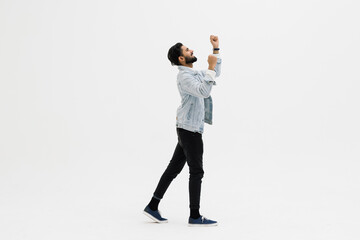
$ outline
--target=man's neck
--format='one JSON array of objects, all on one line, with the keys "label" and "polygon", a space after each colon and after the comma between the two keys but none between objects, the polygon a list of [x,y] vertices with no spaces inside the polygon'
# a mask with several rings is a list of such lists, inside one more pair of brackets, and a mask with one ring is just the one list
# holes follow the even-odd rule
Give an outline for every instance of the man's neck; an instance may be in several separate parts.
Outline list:
[{"label": "man's neck", "polygon": [[193,64],[191,63],[187,64],[184,64],[183,66],[191,68],[193,68]]}]

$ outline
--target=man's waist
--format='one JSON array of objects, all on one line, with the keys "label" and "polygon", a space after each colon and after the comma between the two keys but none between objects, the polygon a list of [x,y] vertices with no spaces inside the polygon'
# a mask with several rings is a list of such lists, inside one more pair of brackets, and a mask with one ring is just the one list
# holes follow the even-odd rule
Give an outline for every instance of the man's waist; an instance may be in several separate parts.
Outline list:
[{"label": "man's waist", "polygon": [[176,123],[176,127],[179,128],[180,128],[193,132],[203,133],[204,128],[204,124],[200,124],[198,125],[194,124],[190,124],[184,123],[177,121]]}]

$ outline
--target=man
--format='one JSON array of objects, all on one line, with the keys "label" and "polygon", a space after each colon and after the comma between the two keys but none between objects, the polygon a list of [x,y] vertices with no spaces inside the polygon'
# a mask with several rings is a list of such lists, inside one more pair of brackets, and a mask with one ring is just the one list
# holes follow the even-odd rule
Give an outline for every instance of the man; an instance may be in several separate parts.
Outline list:
[{"label": "man", "polygon": [[180,173],[186,162],[190,170],[189,186],[190,208],[189,226],[216,226],[218,222],[202,217],[199,212],[200,204],[201,185],[204,172],[202,159],[203,153],[203,147],[202,134],[204,130],[204,122],[212,125],[212,100],[210,94],[213,85],[215,85],[215,77],[220,76],[221,64],[221,60],[219,57],[219,41],[217,36],[211,35],[210,40],[213,47],[213,55],[208,55],[208,70],[200,71],[193,70],[193,64],[197,59],[191,50],[182,44],[178,43],[171,47],[168,52],[168,58],[172,65],[177,65],[179,70],[177,78],[177,84],[179,92],[181,96],[181,104],[177,110],[177,119],[176,123],[178,140],[173,156],[168,166],[160,179],[156,189],[150,202],[144,210],[144,214],[156,222],[161,223],[167,222],[167,219],[163,218],[158,210],[159,203],[173,179]]}]

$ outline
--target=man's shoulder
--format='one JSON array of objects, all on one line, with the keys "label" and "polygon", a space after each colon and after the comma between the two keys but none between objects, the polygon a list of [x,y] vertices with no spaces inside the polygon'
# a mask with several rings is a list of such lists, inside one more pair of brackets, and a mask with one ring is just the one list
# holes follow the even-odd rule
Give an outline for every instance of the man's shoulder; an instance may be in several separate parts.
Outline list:
[{"label": "man's shoulder", "polygon": [[192,77],[197,74],[196,73],[196,71],[195,70],[181,69],[180,69],[177,76],[178,76],[178,80],[179,78]]}]

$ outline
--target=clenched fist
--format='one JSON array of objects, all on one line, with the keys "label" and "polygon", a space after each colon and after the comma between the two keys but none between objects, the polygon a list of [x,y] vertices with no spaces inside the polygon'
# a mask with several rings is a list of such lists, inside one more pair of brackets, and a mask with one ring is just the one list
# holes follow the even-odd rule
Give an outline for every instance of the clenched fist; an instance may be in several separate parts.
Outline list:
[{"label": "clenched fist", "polygon": [[217,57],[213,55],[209,55],[208,58],[208,62],[209,66],[208,69],[210,70],[214,70],[217,63]]},{"label": "clenched fist", "polygon": [[210,37],[210,41],[213,46],[213,48],[218,48],[219,46],[219,41],[218,36],[211,35]]}]

